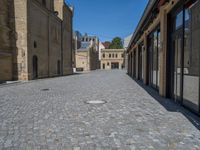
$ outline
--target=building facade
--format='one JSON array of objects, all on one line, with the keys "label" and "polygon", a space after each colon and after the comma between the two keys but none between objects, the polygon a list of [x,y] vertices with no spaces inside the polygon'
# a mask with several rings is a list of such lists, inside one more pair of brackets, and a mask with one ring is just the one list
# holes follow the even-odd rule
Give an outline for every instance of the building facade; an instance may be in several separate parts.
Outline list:
[{"label": "building facade", "polygon": [[105,49],[101,50],[101,69],[109,70],[112,69],[123,69],[124,67],[124,54],[125,50],[123,49]]},{"label": "building facade", "polygon": [[81,47],[82,36],[80,32],[78,31],[74,31],[73,34],[73,41],[72,56],[72,65],[75,73],[76,65],[76,57],[75,59],[76,54],[76,50],[80,49]]},{"label": "building facade", "polygon": [[80,49],[76,50],[76,57],[75,55],[76,61],[76,71],[89,71],[98,69],[98,50],[96,50],[96,44],[92,41],[88,42],[82,42],[82,45]]},{"label": "building facade", "polygon": [[101,52],[104,48],[105,50],[105,47],[102,42],[99,42],[99,61],[101,61]]},{"label": "building facade", "polygon": [[132,37],[127,50],[128,56],[128,74],[132,77],[138,80],[158,91],[161,96],[170,98],[197,113],[200,113],[200,104],[199,89],[200,63],[199,59],[200,55],[200,0],[150,0]]},{"label": "building facade", "polygon": [[0,32],[4,32],[0,36],[1,41],[0,46],[0,81],[9,80],[29,80],[33,79],[51,77],[72,74],[72,27],[73,9],[65,4],[64,0],[6,0],[2,0],[0,3],[1,10],[3,10],[0,21]]}]

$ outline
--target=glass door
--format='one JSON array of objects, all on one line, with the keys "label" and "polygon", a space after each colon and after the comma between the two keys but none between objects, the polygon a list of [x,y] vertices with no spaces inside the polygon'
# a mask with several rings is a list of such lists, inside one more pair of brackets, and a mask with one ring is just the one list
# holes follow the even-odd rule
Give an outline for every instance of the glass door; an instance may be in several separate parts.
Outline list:
[{"label": "glass door", "polygon": [[139,80],[142,80],[142,68],[143,70],[142,65],[142,60],[143,62],[142,57],[142,47],[143,46],[139,45],[139,51],[138,60],[139,64],[138,62],[138,68]]},{"label": "glass door", "polygon": [[196,19],[199,16],[200,12],[200,3],[199,1],[196,3],[191,3],[187,4],[184,10],[184,49],[183,78],[183,104],[197,112],[199,111],[199,75],[200,67],[199,63],[200,55],[200,21]]},{"label": "glass door", "polygon": [[182,52],[181,54],[182,48],[182,35],[178,33],[174,35],[173,44],[174,60],[174,66],[173,68],[174,72],[173,76],[174,81],[173,86],[174,84],[173,91],[173,97],[175,100],[176,101],[181,101],[181,77],[182,79],[181,74],[181,56]]},{"label": "glass door", "polygon": [[199,78],[200,68],[200,30],[200,20],[197,19],[200,13],[200,1],[188,1],[188,3],[183,4],[181,9],[173,14],[172,15],[172,19],[173,23],[172,25],[171,44],[172,42],[170,56],[172,59],[170,73],[171,73],[170,77],[171,81],[170,90],[171,97],[176,101],[180,102],[180,103],[196,112],[199,112],[199,88],[200,82]]}]

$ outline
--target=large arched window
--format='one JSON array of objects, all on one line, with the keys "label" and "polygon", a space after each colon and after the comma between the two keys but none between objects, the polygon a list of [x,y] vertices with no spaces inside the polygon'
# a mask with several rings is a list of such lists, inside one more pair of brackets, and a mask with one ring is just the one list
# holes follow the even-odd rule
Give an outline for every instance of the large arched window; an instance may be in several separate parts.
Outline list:
[{"label": "large arched window", "polygon": [[32,63],[33,75],[33,79],[37,79],[38,77],[38,60],[37,56],[34,55],[32,59]]},{"label": "large arched window", "polygon": [[57,62],[57,74],[60,75],[61,73],[61,64],[59,59]]}]

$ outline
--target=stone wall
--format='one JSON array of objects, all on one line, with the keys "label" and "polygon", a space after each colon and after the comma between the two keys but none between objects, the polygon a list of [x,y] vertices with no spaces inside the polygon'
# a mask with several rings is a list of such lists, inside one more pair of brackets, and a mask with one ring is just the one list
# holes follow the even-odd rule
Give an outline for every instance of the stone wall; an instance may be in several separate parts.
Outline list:
[{"label": "stone wall", "polygon": [[[66,5],[65,6],[64,0],[46,0],[45,6],[42,0],[0,0],[0,7],[1,8],[0,15],[0,74],[0,81],[9,80],[30,80],[34,78],[33,63],[33,57],[37,57],[37,78],[41,78],[72,74],[72,21],[73,13],[71,9]],[[54,11],[58,11],[58,15]]]},{"label": "stone wall", "polygon": [[16,35],[16,47],[17,47],[15,55],[14,63],[16,67],[14,67],[14,79],[25,80],[29,79],[28,78],[28,67],[27,63],[28,59],[28,42],[27,37],[28,39],[27,33],[28,29],[27,24],[27,4],[28,6],[27,0],[14,0],[14,16]]},{"label": "stone wall", "polygon": [[71,73],[73,73],[72,64],[72,33],[73,31],[72,26],[72,22],[73,14],[71,9],[65,5],[63,7],[63,21],[62,25],[63,41],[62,40],[63,44],[63,59],[62,57],[63,61],[63,75],[73,74]]},{"label": "stone wall", "polygon": [[33,1],[30,1],[29,6],[29,40],[28,59],[29,75],[29,79],[32,79],[33,77],[33,56],[36,56],[38,59],[38,77],[41,78],[48,77],[49,71],[49,13],[42,7]]},{"label": "stone wall", "polygon": [[76,51],[76,57],[75,55],[76,63],[76,68],[82,68],[84,72],[85,71],[89,71],[90,70],[89,57],[89,51],[87,50],[83,51]]},{"label": "stone wall", "polygon": [[12,55],[11,38],[11,33],[12,31],[9,20],[10,14],[10,7],[11,5],[9,0],[0,0],[0,82],[6,80],[12,80],[13,76],[12,75]]}]

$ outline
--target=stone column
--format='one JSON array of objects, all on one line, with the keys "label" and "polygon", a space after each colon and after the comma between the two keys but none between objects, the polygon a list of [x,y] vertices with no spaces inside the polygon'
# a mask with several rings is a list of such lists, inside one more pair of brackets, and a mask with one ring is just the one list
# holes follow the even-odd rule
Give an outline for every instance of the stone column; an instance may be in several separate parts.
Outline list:
[{"label": "stone column", "polygon": [[147,45],[147,33],[145,33],[144,36],[144,47],[143,54],[144,66],[143,64],[144,68],[143,67],[144,71],[143,69],[144,78],[144,84],[146,84],[147,86],[148,82],[148,61],[146,60],[148,60]]},{"label": "stone column", "polygon": [[134,76],[134,53],[132,48],[132,58],[131,65],[132,75],[132,79]]},{"label": "stone column", "polygon": [[128,52],[128,67],[127,72],[129,76],[130,74],[130,54]]},{"label": "stone column", "polygon": [[136,79],[139,79],[139,67],[138,69],[139,62],[139,58],[138,60],[139,55],[138,57],[139,51],[139,46],[137,44],[136,51],[136,58],[135,56],[136,60]]}]

